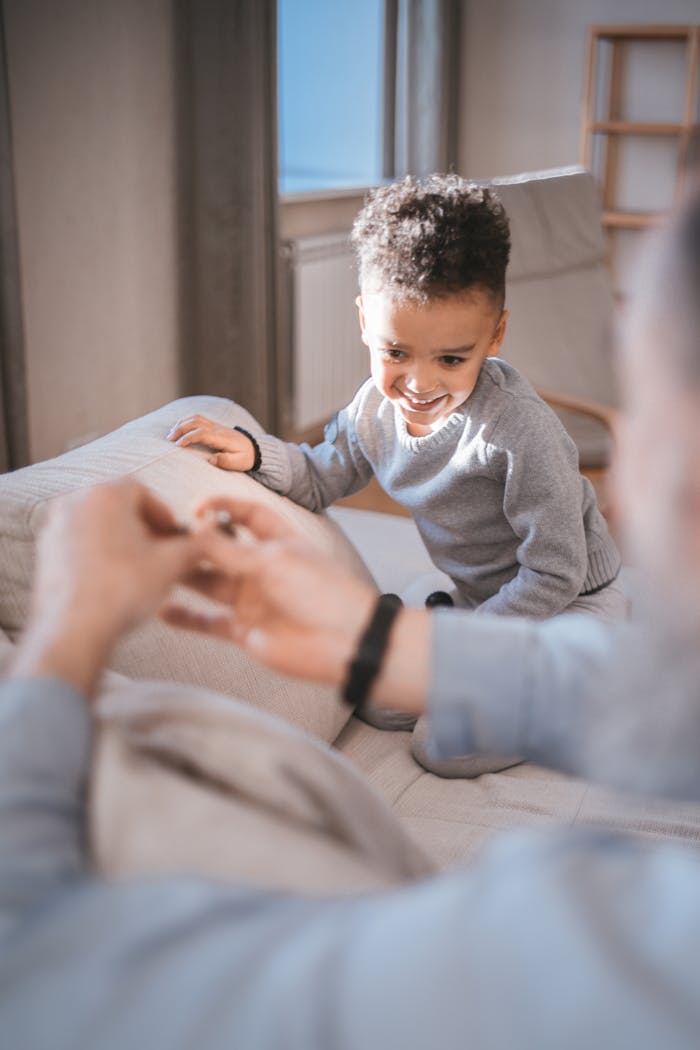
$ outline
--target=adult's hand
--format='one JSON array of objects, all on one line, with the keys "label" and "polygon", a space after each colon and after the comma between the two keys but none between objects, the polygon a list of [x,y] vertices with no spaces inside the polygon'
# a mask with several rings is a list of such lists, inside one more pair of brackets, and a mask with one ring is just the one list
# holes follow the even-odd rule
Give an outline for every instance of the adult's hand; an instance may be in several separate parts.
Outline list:
[{"label": "adult's hand", "polygon": [[39,540],[31,616],[12,671],[16,675],[38,674],[62,677],[87,694],[91,694],[112,648],[121,635],[157,610],[174,582],[193,569],[201,561],[204,531],[183,535],[170,510],[147,489],[134,481],[127,480],[95,487],[56,501],[51,508],[48,522]]},{"label": "adult's hand", "polygon": [[[200,612],[175,604],[164,607],[161,615],[173,625],[232,640],[249,651],[256,659],[284,673],[337,686],[344,682],[359,639],[372,614],[377,596],[373,589],[300,540],[283,519],[264,506],[223,498],[208,501],[198,511],[204,517],[223,511],[252,534],[254,543],[238,542],[213,529],[201,535],[207,570],[194,572],[185,582],[215,603],[210,611]],[[427,677],[428,615],[419,610],[402,610],[393,628],[387,656],[373,691],[373,698],[404,710],[424,708]]]}]

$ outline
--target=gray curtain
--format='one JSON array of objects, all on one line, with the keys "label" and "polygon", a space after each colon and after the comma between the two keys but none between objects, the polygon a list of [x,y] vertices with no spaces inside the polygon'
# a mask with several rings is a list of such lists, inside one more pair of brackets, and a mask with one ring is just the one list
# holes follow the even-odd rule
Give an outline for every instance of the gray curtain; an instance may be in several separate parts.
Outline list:
[{"label": "gray curtain", "polygon": [[0,471],[5,472],[29,463],[28,442],[27,401],[18,255],[18,246],[8,89],[5,33],[2,12],[0,7]]},{"label": "gray curtain", "polygon": [[386,177],[397,177],[408,173],[419,176],[433,172],[455,170],[457,162],[457,103],[458,99],[460,0],[386,0],[385,60],[385,128],[384,173]]},{"label": "gray curtain", "polygon": [[183,393],[225,395],[245,405],[268,430],[277,428],[275,332],[278,245],[277,212],[276,47],[276,0],[176,0],[180,225],[181,380]]}]

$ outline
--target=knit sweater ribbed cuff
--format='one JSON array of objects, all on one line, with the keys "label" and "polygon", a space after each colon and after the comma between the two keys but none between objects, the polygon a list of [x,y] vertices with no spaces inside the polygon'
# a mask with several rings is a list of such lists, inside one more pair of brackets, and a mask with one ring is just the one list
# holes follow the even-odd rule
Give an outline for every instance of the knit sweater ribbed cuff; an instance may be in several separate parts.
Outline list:
[{"label": "knit sweater ribbed cuff", "polygon": [[256,436],[261,456],[261,466],[255,476],[270,488],[285,495],[290,490],[292,479],[292,474],[288,452],[283,441],[271,435],[262,434]]},{"label": "knit sweater ribbed cuff", "polygon": [[619,573],[621,566],[621,562],[616,548],[612,544],[597,551],[589,551],[588,558],[588,570],[580,593],[585,594],[600,589],[614,580]]}]

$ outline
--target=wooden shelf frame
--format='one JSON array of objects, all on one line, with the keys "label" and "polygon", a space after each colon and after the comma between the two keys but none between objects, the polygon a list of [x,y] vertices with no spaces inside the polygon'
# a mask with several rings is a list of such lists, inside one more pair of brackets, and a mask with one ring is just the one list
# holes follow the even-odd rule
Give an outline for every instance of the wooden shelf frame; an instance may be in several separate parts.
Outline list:
[{"label": "wooden shelf frame", "polygon": [[[590,133],[622,134],[642,136],[680,136],[688,130],[688,126],[682,123],[635,122],[623,120],[611,120],[607,121],[594,121],[589,126]],[[690,125],[691,134],[700,130],[700,124],[694,123]]]},{"label": "wooden shelf frame", "polygon": [[[675,138],[678,143],[678,174],[675,190],[677,196],[680,192],[694,141],[700,142],[700,117],[698,113],[698,92],[700,84],[700,25],[656,25],[591,25],[588,30],[584,111],[582,124],[581,157],[583,167],[592,168],[594,140],[602,138],[604,142],[602,169],[599,175],[603,209],[603,225],[609,229],[643,229],[658,223],[662,214],[630,211],[620,208],[615,197],[620,147],[624,137],[656,137]],[[637,42],[670,42],[685,43],[685,88],[681,121],[629,121],[622,112],[625,46]],[[610,46],[609,76],[604,104],[605,119],[599,119],[599,76],[602,43]]]},{"label": "wooden shelf frame", "polygon": [[604,210],[602,214],[602,225],[606,228],[637,229],[647,229],[659,224],[664,216],[657,212],[638,212],[618,210],[610,211]]}]

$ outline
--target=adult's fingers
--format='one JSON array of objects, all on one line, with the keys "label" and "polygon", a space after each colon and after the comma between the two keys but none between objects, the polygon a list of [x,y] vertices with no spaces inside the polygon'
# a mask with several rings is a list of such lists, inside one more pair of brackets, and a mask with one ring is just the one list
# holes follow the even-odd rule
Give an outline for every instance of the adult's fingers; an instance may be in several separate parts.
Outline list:
[{"label": "adult's fingers", "polygon": [[218,574],[228,578],[229,586],[239,578],[260,574],[278,551],[279,547],[273,540],[265,544],[245,543],[234,540],[222,533],[220,529],[212,525],[204,527],[199,536],[200,562],[204,562],[205,569],[189,575],[187,580],[188,584],[205,593],[213,593],[217,588],[221,588],[225,585],[217,579]]},{"label": "adult's fingers", "polygon": [[158,496],[145,486],[136,482],[132,482],[130,495],[135,511],[157,541],[157,547],[153,548],[153,554],[159,558],[167,573],[175,578],[194,569],[201,562],[203,555],[203,545],[207,535],[214,528],[213,524],[191,532],[181,530],[173,511]]},{"label": "adult's fingers", "polygon": [[197,508],[196,513],[198,517],[204,517],[212,511],[226,511],[234,523],[247,527],[258,540],[276,540],[283,541],[298,539],[298,533],[278,514],[262,504],[239,500],[234,500],[227,497],[214,497],[206,501]]},{"label": "adult's fingers", "polygon": [[211,564],[206,568],[197,568],[184,576],[181,581],[184,586],[213,601],[225,604],[234,604],[237,596],[238,586],[233,576],[219,570]]},{"label": "adult's fingers", "polygon": [[150,490],[144,486],[140,486],[134,494],[134,499],[144,521],[155,534],[162,535],[170,535],[177,534],[178,530],[177,520],[171,509]]}]

